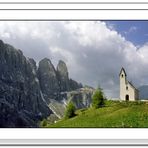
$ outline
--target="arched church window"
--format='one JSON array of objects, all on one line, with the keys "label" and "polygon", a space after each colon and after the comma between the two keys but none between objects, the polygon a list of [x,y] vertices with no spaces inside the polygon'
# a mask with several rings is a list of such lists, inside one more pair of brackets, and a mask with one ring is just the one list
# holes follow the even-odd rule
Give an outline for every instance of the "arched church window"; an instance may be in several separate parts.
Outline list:
[{"label": "arched church window", "polygon": [[126,90],[128,90],[128,86],[126,86]]},{"label": "arched church window", "polygon": [[122,77],[123,79],[123,74],[121,75]]}]

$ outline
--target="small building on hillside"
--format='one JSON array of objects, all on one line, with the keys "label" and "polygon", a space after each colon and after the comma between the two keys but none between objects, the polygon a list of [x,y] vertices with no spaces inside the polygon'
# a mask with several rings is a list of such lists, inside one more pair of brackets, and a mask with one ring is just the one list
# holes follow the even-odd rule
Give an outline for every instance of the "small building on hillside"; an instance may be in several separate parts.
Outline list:
[{"label": "small building on hillside", "polygon": [[138,89],[136,89],[134,85],[130,82],[127,80],[127,76],[124,68],[122,68],[119,75],[120,79],[120,100],[127,101],[134,101],[139,99],[139,93]]}]

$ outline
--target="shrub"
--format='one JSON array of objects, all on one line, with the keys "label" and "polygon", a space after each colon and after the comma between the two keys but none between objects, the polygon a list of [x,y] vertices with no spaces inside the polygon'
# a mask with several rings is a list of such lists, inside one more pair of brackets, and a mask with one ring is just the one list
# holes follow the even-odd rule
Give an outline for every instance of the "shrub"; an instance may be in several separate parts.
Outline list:
[{"label": "shrub", "polygon": [[104,104],[104,99],[103,92],[101,88],[98,88],[94,93],[92,97],[92,107],[96,109],[103,106]]},{"label": "shrub", "polygon": [[67,119],[75,116],[75,113],[76,109],[74,103],[71,101],[70,101],[67,106],[65,112],[65,119]]},{"label": "shrub", "polygon": [[45,118],[42,122],[42,126],[44,127],[47,126],[47,120]]}]

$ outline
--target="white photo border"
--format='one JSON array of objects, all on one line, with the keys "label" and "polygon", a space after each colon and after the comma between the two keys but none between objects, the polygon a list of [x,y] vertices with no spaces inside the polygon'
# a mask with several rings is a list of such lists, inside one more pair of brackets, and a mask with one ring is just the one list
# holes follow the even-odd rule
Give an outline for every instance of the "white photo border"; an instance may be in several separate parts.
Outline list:
[{"label": "white photo border", "polygon": [[[144,0],[142,2],[134,1],[121,1],[120,3],[117,1],[106,1],[99,2],[95,0],[93,2],[80,0],[80,2],[69,1],[55,1],[53,2],[45,0],[44,2],[38,1],[11,1],[5,0],[7,1],[0,1],[0,21],[85,21],[108,20],[148,20],[148,2]],[[148,130],[147,128],[133,128],[129,129],[125,128],[67,128],[31,128],[6,128],[4,129],[0,129],[0,145],[14,146],[17,145],[35,146],[40,145],[38,146],[56,145],[60,146],[69,145],[85,146],[87,145],[91,146],[108,145],[106,146],[123,145],[135,146],[137,145],[148,146],[148,140],[147,136]],[[51,5],[54,6],[51,9]]]}]

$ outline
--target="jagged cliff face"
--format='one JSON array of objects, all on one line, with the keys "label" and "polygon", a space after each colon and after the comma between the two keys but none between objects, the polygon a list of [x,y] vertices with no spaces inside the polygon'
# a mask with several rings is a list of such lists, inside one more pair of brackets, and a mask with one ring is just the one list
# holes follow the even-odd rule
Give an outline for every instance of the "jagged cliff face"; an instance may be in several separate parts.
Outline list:
[{"label": "jagged cliff face", "polygon": [[51,112],[46,103],[42,95],[39,84],[39,81],[36,74],[36,68],[35,64],[32,59],[31,62],[24,57],[22,52],[19,50],[17,50],[11,46],[0,41],[0,112],[0,127],[15,127],[15,126],[19,127],[23,126],[24,127],[37,126],[37,121],[41,118],[48,116]]},{"label": "jagged cliff face", "polygon": [[41,89],[45,98],[48,103],[49,103],[51,97],[53,100],[53,98],[57,98],[58,95],[60,91],[59,84],[57,77],[56,71],[53,65],[49,59],[46,58],[44,59],[39,62],[38,75],[40,83]]},{"label": "jagged cliff face", "polygon": [[71,79],[69,79],[69,89],[70,91],[75,90],[79,88],[82,88],[84,86],[82,84],[75,81]]},{"label": "jagged cliff face", "polygon": [[86,92],[81,89],[83,86],[75,81],[69,78],[68,70],[66,64],[60,60],[58,64],[56,70],[53,65],[49,59],[45,58],[39,62],[39,67],[36,66],[36,62],[32,59],[27,59],[23,54],[21,50],[16,49],[10,45],[4,43],[0,39],[0,127],[38,127],[38,121],[51,115],[55,114],[59,119],[63,116],[66,104],[70,99],[74,102],[77,108],[89,107],[90,101],[91,91]]},{"label": "jagged cliff face", "polygon": [[80,84],[75,81],[71,79],[69,79],[68,70],[66,64],[62,61],[60,60],[57,66],[57,70],[56,71],[53,65],[49,59],[45,58],[39,62],[38,75],[39,80],[41,88],[42,91],[45,98],[48,103],[50,103],[50,100],[53,99],[57,100],[61,100],[63,99],[63,95],[61,95],[62,92],[66,92],[68,91],[77,89],[82,87],[82,84]]},{"label": "jagged cliff face", "polygon": [[85,87],[87,88],[83,88],[73,91],[67,93],[67,98],[68,102],[71,101],[74,103],[76,108],[79,109],[86,108],[90,107],[91,101],[91,97],[95,90],[92,88]]},{"label": "jagged cliff face", "polygon": [[95,89],[88,87],[83,87],[85,88],[80,88],[76,90],[62,93],[63,99],[59,101],[53,100],[51,100],[49,105],[50,107],[50,108],[58,118],[62,118],[64,116],[65,108],[66,110],[66,105],[71,101],[73,102],[77,110],[78,109],[86,108],[90,107],[91,101],[91,97],[95,90]]},{"label": "jagged cliff face", "polygon": [[60,60],[57,66],[57,75],[59,82],[60,88],[60,92],[69,91],[69,77],[67,68],[66,64],[62,61]]}]

